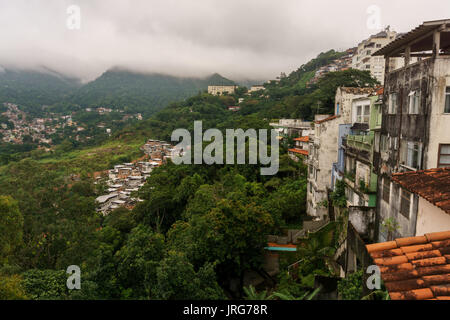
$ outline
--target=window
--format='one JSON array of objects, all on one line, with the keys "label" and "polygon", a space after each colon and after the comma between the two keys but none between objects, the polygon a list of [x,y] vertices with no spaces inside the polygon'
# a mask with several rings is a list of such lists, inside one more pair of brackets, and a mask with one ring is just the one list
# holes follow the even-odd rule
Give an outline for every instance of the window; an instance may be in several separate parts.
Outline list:
[{"label": "window", "polygon": [[450,113],[450,87],[446,87],[446,93],[445,104],[444,113]]},{"label": "window", "polygon": [[370,69],[372,67],[370,65],[366,65],[365,67],[366,69]]},{"label": "window", "polygon": [[336,115],[339,115],[339,103],[337,103],[336,108]]},{"label": "window", "polygon": [[381,44],[376,44],[376,48],[381,48]]},{"label": "window", "polygon": [[382,135],[380,139],[380,150],[381,152],[385,152],[388,151],[389,148],[388,145],[389,138],[387,136],[383,135]]},{"label": "window", "polygon": [[438,166],[439,168],[444,167],[450,167],[450,144],[441,144],[440,143],[439,148]]},{"label": "window", "polygon": [[401,197],[400,212],[402,215],[409,219],[410,211],[411,193],[404,189],[402,189],[401,193]]},{"label": "window", "polygon": [[389,96],[389,108],[388,113],[391,114],[395,114],[397,113],[398,103],[398,94],[396,93],[391,93]]},{"label": "window", "polygon": [[358,123],[367,123],[369,122],[370,114],[370,105],[365,105],[367,106],[357,106],[357,110],[356,121]]},{"label": "window", "polygon": [[385,178],[383,180],[383,192],[382,197],[383,195],[383,200],[389,203],[390,193],[390,183],[389,179]]},{"label": "window", "polygon": [[420,167],[421,163],[421,145],[420,143],[412,142],[408,142],[407,144],[406,161],[406,165],[412,168],[414,168],[418,169]]},{"label": "window", "polygon": [[381,126],[382,122],[382,116],[381,105],[376,105],[376,116],[377,114],[376,121],[376,126]]},{"label": "window", "polygon": [[369,123],[370,113],[370,105],[365,105],[364,107],[363,122],[365,123]]},{"label": "window", "polygon": [[419,113],[420,97],[420,93],[417,91],[411,91],[409,95],[409,114],[417,114]]}]

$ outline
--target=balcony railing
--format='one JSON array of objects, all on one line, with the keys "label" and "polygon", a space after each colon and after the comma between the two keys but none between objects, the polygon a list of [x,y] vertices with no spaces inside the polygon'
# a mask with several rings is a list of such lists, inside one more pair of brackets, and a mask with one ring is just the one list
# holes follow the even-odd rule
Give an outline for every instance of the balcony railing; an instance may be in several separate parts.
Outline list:
[{"label": "balcony railing", "polygon": [[374,136],[372,135],[348,135],[346,139],[347,145],[361,150],[367,151],[371,152],[373,143],[374,139]]}]

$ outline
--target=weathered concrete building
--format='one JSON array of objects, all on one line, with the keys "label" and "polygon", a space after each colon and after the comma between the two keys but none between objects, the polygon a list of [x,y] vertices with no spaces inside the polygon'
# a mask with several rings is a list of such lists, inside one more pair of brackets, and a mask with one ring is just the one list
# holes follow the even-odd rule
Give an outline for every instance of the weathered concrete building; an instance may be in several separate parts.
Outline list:
[{"label": "weathered concrete building", "polygon": [[316,115],[316,119],[314,129],[314,135],[310,137],[309,143],[310,145],[308,160],[309,173],[308,175],[307,198],[307,214],[322,219],[328,219],[328,206],[326,202],[328,199],[328,190],[331,186],[331,176],[332,166],[337,157],[338,124],[336,120],[339,116]]},{"label": "weathered concrete building", "polygon": [[[408,236],[420,236],[432,232],[446,231],[450,229],[450,167],[425,170],[396,173],[392,175],[393,188],[398,190],[400,197],[391,199],[396,202],[393,209],[398,209],[398,214],[408,219],[409,224],[403,223],[398,225],[398,230],[394,230],[393,234],[396,235],[408,234]],[[386,238],[386,230],[382,230],[383,238]]]},{"label": "weathered concrete building", "polygon": [[343,179],[345,170],[345,161],[343,143],[346,136],[350,134],[353,116],[353,101],[360,98],[364,98],[374,92],[374,88],[367,87],[363,88],[351,87],[338,87],[335,98],[335,115],[340,115],[338,134],[337,156],[336,159],[337,161],[333,163],[332,176],[332,189],[334,189],[335,181]]},{"label": "weathered concrete building", "polygon": [[314,130],[314,135],[310,135],[310,146],[308,162],[309,170],[307,201],[307,213],[312,216],[323,218],[327,217],[328,213],[327,203],[328,197],[328,190],[333,188],[335,179],[342,179],[341,174],[337,171],[338,155],[341,150],[343,137],[348,131],[342,130],[342,125],[349,124],[352,122],[352,107],[353,99],[364,97],[373,92],[374,88],[365,87],[363,88],[339,87],[337,91],[335,99],[335,114],[331,116],[323,115],[316,115]]},{"label": "weathered concrete building", "polygon": [[[379,177],[378,186],[378,225],[380,229],[383,222],[389,219],[399,224],[399,231],[396,236],[413,236],[415,232],[415,227],[417,216],[418,199],[394,186],[390,180],[393,173],[450,166],[450,96],[447,94],[450,90],[450,20],[440,20],[427,22],[400,37],[372,55],[383,55],[386,59],[385,71],[386,75],[382,112],[382,125],[380,130],[375,132],[374,166]],[[399,199],[410,197],[411,207],[410,214],[400,214],[401,209]],[[390,70],[390,59],[404,58],[404,66],[395,70]],[[412,57],[416,57],[421,60],[411,64]],[[380,241],[386,238],[380,231]]]}]

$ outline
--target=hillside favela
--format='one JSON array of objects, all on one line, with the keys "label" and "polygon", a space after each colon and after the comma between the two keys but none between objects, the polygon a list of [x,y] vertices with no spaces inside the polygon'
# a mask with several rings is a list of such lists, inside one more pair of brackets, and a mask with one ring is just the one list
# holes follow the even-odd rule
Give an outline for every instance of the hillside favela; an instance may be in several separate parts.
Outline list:
[{"label": "hillside favela", "polygon": [[112,6],[107,1],[19,1],[0,1],[0,136],[0,300],[140,300],[177,301],[169,311],[179,318],[188,316],[227,317],[233,315],[277,318],[280,300],[295,300],[293,311],[313,300],[326,304],[329,300],[450,300],[450,16],[450,3],[443,1],[400,1],[401,7],[386,1],[349,1],[350,9],[331,1],[244,1],[225,3],[212,1],[124,1]]}]

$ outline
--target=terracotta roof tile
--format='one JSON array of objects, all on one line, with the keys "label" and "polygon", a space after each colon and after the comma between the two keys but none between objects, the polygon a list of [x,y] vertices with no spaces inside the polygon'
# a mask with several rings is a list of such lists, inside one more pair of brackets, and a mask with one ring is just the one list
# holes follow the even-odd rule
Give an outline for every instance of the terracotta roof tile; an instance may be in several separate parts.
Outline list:
[{"label": "terracotta roof tile", "polygon": [[399,256],[383,258],[375,259],[374,262],[378,265],[382,265],[387,266],[392,265],[396,265],[409,262],[408,261],[408,259],[406,256],[402,255],[403,256]]},{"label": "terracotta roof tile", "polygon": [[439,275],[423,276],[422,278],[424,281],[428,286],[440,284],[450,283],[450,274],[443,274]]},{"label": "terracotta roof tile", "polygon": [[374,252],[370,254],[373,259],[384,257],[388,257],[399,256],[404,254],[402,250],[400,249],[393,249],[391,250],[390,250]]},{"label": "terracotta roof tile", "polygon": [[293,149],[288,149],[289,152],[298,153],[296,154],[306,155],[306,157],[309,153],[308,150],[299,149],[295,149],[295,148]]},{"label": "terracotta roof tile", "polygon": [[407,172],[399,173],[394,173],[392,176],[392,180],[411,192],[417,194],[441,209],[450,214],[450,167],[445,168],[441,168]]},{"label": "terracotta roof tile", "polygon": [[443,285],[431,286],[431,290],[432,290],[435,296],[450,296],[450,284],[445,284]]},{"label": "terracotta roof tile", "polygon": [[448,262],[447,261],[445,257],[434,257],[436,258],[422,259],[414,260],[411,262],[414,266],[419,267],[423,267],[439,265],[444,265]]},{"label": "terracotta roof tile", "polygon": [[407,246],[411,245],[424,244],[428,242],[426,237],[424,236],[420,237],[414,237],[400,238],[395,240],[396,242],[398,247]]},{"label": "terracotta roof tile", "polygon": [[305,136],[303,137],[296,138],[292,139],[295,141],[304,142],[309,142],[309,136]]},{"label": "terracotta roof tile", "polygon": [[381,251],[393,249],[397,249],[397,243],[394,241],[390,241],[388,242],[380,243],[370,244],[366,246],[367,249],[369,253],[371,253],[377,251]]},{"label": "terracotta roof tile", "polygon": [[334,116],[331,116],[322,120],[316,121],[315,120],[315,124],[319,124],[335,119],[339,116],[336,115],[332,115]]},{"label": "terracotta roof tile", "polygon": [[434,247],[430,244],[424,244],[422,245],[418,245],[401,247],[400,249],[402,250],[404,254],[414,252],[419,252],[423,251],[432,250],[433,248]]},{"label": "terracotta roof tile", "polygon": [[450,298],[450,231],[427,234],[423,236],[402,238],[387,242],[367,245],[366,247],[373,260],[380,267],[381,276],[390,295],[392,300],[428,300],[432,299],[443,300]]},{"label": "terracotta roof tile", "polygon": [[425,235],[427,238],[429,242],[435,241],[439,241],[446,240],[450,239],[450,231],[446,231],[444,232],[439,232],[427,234]]},{"label": "terracotta roof tile", "polygon": [[437,257],[441,257],[442,255],[440,251],[438,250],[432,250],[428,251],[418,252],[406,253],[405,255],[410,261],[414,260],[430,258]]},{"label": "terracotta roof tile", "polygon": [[419,289],[407,291],[395,292],[391,292],[389,293],[392,300],[422,300],[434,298],[434,294],[430,288],[425,288],[423,289]]}]

